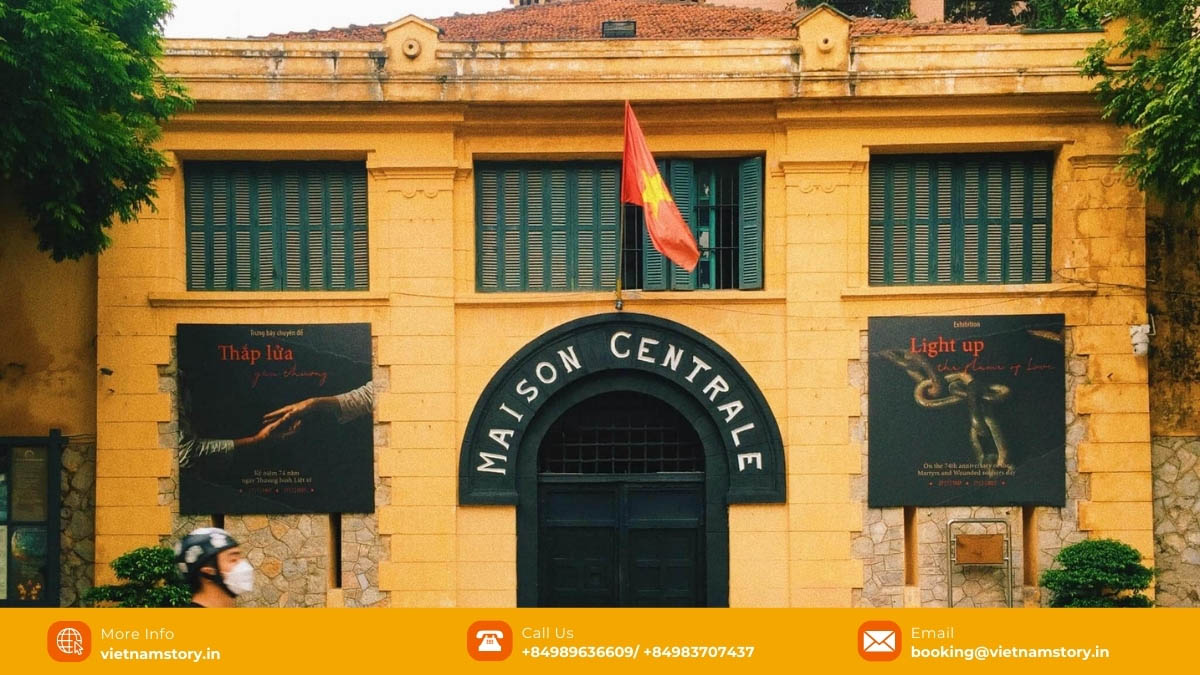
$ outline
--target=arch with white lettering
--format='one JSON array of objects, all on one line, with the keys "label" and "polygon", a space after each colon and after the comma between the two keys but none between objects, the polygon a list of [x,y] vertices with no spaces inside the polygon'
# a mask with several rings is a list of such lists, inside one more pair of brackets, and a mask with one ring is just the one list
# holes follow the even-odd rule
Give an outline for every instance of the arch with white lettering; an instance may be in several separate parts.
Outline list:
[{"label": "arch with white lettering", "polygon": [[728,480],[724,503],[786,502],[786,476],[783,447],[776,419],[755,382],[736,359],[714,341],[683,325],[661,318],[633,313],[608,313],[579,319],[550,330],[521,349],[491,379],[474,408],[462,442],[459,467],[459,504],[518,504],[521,471],[536,471],[536,462],[522,461],[521,454],[538,450],[525,441],[535,421],[554,398],[586,378],[590,391],[622,391],[628,374],[642,381],[662,381],[664,390],[689,399],[715,434],[709,435],[705,454],[721,457]]}]

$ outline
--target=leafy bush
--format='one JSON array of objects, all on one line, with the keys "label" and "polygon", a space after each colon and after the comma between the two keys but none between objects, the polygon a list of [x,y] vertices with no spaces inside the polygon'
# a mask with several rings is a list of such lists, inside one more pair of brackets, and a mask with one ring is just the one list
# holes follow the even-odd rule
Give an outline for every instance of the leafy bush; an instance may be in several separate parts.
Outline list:
[{"label": "leafy bush", "polygon": [[1153,603],[1140,592],[1148,587],[1155,572],[1141,564],[1141,554],[1133,547],[1113,539],[1084,540],[1063,548],[1054,559],[1060,568],[1044,571],[1039,582],[1051,592],[1050,607],[1149,607]]},{"label": "leafy bush", "polygon": [[118,578],[127,583],[102,586],[91,589],[85,594],[84,601],[91,606],[143,607],[180,607],[190,602],[192,595],[174,562],[174,551],[164,547],[142,547],[129,552],[114,560],[111,565]]}]

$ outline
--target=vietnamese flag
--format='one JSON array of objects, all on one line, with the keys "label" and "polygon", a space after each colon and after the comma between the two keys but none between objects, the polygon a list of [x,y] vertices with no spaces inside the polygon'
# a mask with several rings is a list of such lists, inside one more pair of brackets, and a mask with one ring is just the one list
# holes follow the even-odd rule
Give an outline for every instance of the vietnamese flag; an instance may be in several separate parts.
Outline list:
[{"label": "vietnamese flag", "polygon": [[698,247],[691,230],[680,213],[647,146],[646,141],[630,105],[626,100],[625,107],[624,148],[621,202],[643,205],[644,222],[654,247],[667,258],[683,269],[690,271],[696,267],[699,257]]}]

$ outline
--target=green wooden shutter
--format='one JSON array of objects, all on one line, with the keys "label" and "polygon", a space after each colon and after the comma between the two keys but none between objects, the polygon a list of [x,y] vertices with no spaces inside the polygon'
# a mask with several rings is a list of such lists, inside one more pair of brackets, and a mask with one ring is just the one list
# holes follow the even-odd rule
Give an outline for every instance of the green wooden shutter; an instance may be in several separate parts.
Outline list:
[{"label": "green wooden shutter", "polygon": [[1027,217],[1030,234],[1031,269],[1028,282],[1047,282],[1051,281],[1050,266],[1051,236],[1051,201],[1050,178],[1051,168],[1048,156],[1035,157],[1031,164],[1029,179],[1031,184],[1027,198]]},{"label": "green wooden shutter", "polygon": [[1013,154],[873,157],[869,175],[869,283],[874,284],[995,283],[1025,283],[1050,280],[1050,157],[1045,154]]},{"label": "green wooden shutter", "polygon": [[201,168],[189,168],[185,173],[185,220],[187,255],[187,285],[189,289],[204,289],[209,287],[211,270],[206,212],[208,201],[207,188],[209,176]]},{"label": "green wooden shutter", "polygon": [[738,288],[743,290],[763,288],[763,229],[764,225],[763,206],[764,182],[763,157],[755,157],[742,160],[739,165],[738,201]]},{"label": "green wooden shutter", "polygon": [[524,186],[522,186],[524,214],[522,220],[525,226],[524,249],[526,257],[525,274],[525,286],[532,291],[546,288],[547,282],[546,273],[548,253],[545,216],[545,171],[534,169],[523,173]]},{"label": "green wooden shutter", "polygon": [[548,193],[550,217],[549,238],[549,277],[547,290],[561,291],[570,290],[570,271],[571,229],[570,225],[573,221],[569,213],[569,177],[566,168],[552,168],[547,171],[549,177]]},{"label": "green wooden shutter", "polygon": [[253,278],[254,264],[251,240],[251,181],[248,167],[241,165],[233,169],[231,182],[232,194],[232,208],[230,208],[232,219],[231,254],[232,269],[231,287],[236,290],[248,290],[257,285],[257,279]]},{"label": "green wooden shutter", "polygon": [[211,214],[210,229],[212,270],[211,281],[213,289],[229,290],[230,270],[229,240],[230,236],[230,176],[223,171],[212,176]]},{"label": "green wooden shutter", "polygon": [[283,251],[282,255],[284,288],[288,290],[301,290],[304,286],[302,246],[302,192],[300,171],[296,168],[290,167],[284,172],[282,179],[284,226],[281,244]]},{"label": "green wooden shutter", "polygon": [[[697,226],[697,207],[695,180],[695,168],[693,160],[675,160],[669,161],[669,182],[668,187],[679,211],[695,237]],[[689,272],[668,261],[671,277],[671,289],[676,290],[693,290],[696,285],[696,270]]]},{"label": "green wooden shutter", "polygon": [[353,228],[352,241],[353,277],[355,289],[364,290],[369,289],[369,261],[366,171],[365,165],[356,164],[351,171],[352,206],[351,213]]},{"label": "green wooden shutter", "polygon": [[928,161],[917,160],[912,163],[909,178],[911,193],[909,204],[909,217],[912,246],[912,276],[916,281],[928,283],[931,279],[931,270],[936,269],[936,260],[930,260],[936,256],[937,248],[936,233],[932,233],[928,217],[931,181]]},{"label": "green wooden shutter", "polygon": [[327,204],[326,216],[328,224],[327,236],[329,284],[333,288],[346,288],[349,279],[348,274],[349,261],[347,257],[349,250],[349,243],[346,230],[348,223],[346,211],[347,193],[346,177],[341,174],[327,176],[326,186]]},{"label": "green wooden shutter", "polygon": [[[655,248],[642,218],[642,265],[643,281],[642,285],[644,290],[667,290],[668,266],[666,258]],[[664,176],[668,175],[667,161],[660,159],[657,163],[660,174]]]},{"label": "green wooden shutter", "polygon": [[581,290],[592,290],[597,266],[597,241],[598,223],[596,222],[598,189],[595,173],[591,169],[579,167],[574,171],[575,205],[572,211],[575,216],[574,239],[575,262],[572,287]]},{"label": "green wooden shutter", "polygon": [[278,279],[276,275],[274,214],[273,201],[273,180],[270,172],[260,165],[255,167],[252,174],[251,203],[251,231],[256,288],[261,289],[278,289]]},{"label": "green wooden shutter", "polygon": [[868,170],[869,193],[868,235],[868,284],[883,284],[889,281],[886,275],[888,253],[890,248],[887,244],[886,214],[890,209],[890,197],[886,186],[887,182],[888,166],[885,162],[872,159]]},{"label": "green wooden shutter", "polygon": [[[931,255],[934,278],[939,283],[948,283],[952,281],[955,264],[954,246],[956,239],[953,215],[954,175],[952,166],[949,162],[932,160],[928,164],[931,175],[929,205],[929,211],[934,249]],[[964,265],[977,264],[978,229],[963,231],[963,245],[966,249],[966,257],[973,259],[974,263],[967,263],[964,258]],[[976,251],[976,255],[969,252]]]},{"label": "green wooden shutter", "polygon": [[500,226],[500,257],[504,290],[520,290],[524,288],[523,272],[524,268],[523,251],[523,224],[521,220],[523,197],[521,190],[521,171],[514,168],[503,171],[500,177],[501,217]]},{"label": "green wooden shutter", "polygon": [[190,162],[185,165],[188,283],[189,289],[220,290],[317,289],[324,290],[366,289],[368,267],[365,168],[360,163],[336,162]]},{"label": "green wooden shutter", "polygon": [[615,287],[619,219],[619,170],[610,163],[550,164],[483,164],[476,166],[477,289],[481,291],[540,291],[593,290]]},{"label": "green wooden shutter", "polygon": [[499,170],[479,167],[476,171],[476,215],[477,229],[476,266],[477,288],[482,291],[500,291],[500,279],[498,251],[499,213]]},{"label": "green wooden shutter", "polygon": [[615,289],[617,273],[619,236],[620,232],[620,171],[618,167],[607,166],[598,169],[598,188],[597,215],[599,244],[598,259],[599,267],[595,287],[604,290]]}]

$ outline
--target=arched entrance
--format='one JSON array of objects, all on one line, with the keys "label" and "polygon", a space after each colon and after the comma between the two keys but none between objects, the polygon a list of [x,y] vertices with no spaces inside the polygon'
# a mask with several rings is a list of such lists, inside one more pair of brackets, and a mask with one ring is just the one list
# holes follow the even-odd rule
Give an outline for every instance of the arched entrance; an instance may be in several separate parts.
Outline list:
[{"label": "arched entrance", "polygon": [[786,501],[783,446],[774,416],[754,381],[731,355],[706,337],[679,324],[640,314],[620,313],[583,318],[551,330],[528,344],[501,368],[481,394],[467,426],[460,457],[459,504],[511,504],[517,507],[517,602],[522,606],[728,606],[728,503]]}]

